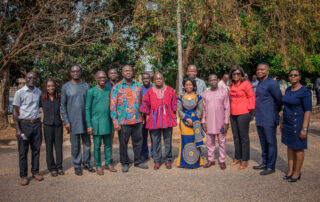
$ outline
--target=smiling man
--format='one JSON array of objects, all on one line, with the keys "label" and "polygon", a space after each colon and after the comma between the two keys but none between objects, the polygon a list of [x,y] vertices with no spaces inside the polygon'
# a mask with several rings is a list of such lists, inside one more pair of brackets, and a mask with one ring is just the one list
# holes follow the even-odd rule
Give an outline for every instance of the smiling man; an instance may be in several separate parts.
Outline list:
[{"label": "smiling man", "polygon": [[[197,88],[196,92],[200,95],[201,95],[207,90],[205,82],[197,77],[197,67],[194,65],[189,65],[187,69],[187,76],[190,78],[195,80]],[[180,95],[186,94],[185,93],[185,91],[183,87],[182,82],[180,84]]]},{"label": "smiling man", "polygon": [[282,102],[282,95],[278,83],[268,76],[269,72],[269,65],[266,63],[260,63],[257,68],[256,74],[259,81],[256,91],[256,103],[255,107],[256,125],[261,146],[262,152],[262,162],[259,166],[254,166],[253,169],[259,170],[263,170],[259,175],[267,175],[271,174],[275,172],[275,167],[277,156],[277,148],[276,129],[279,122],[279,112],[281,108]]},{"label": "smiling man", "polygon": [[111,90],[109,87],[105,86],[107,77],[105,71],[98,71],[95,76],[96,81],[97,85],[89,90],[87,94],[86,101],[86,113],[87,131],[89,135],[93,135],[94,151],[94,156],[95,164],[97,171],[97,175],[103,175],[104,173],[101,163],[101,152],[100,150],[102,140],[104,144],[104,152],[105,164],[104,168],[112,172],[116,172],[116,171],[111,164],[111,149],[112,151],[111,142],[111,135],[113,131],[112,125],[112,121],[110,115],[110,94]]},{"label": "smiling man", "polygon": [[122,68],[122,72],[123,80],[113,87],[111,94],[111,102],[110,107],[111,113],[111,117],[113,121],[114,129],[118,131],[118,134],[120,146],[120,162],[122,165],[122,172],[128,172],[129,168],[129,159],[127,150],[130,137],[131,137],[132,141],[134,156],[134,166],[144,169],[148,169],[148,167],[143,163],[141,158],[142,138],[142,117],[139,109],[142,97],[142,92],[141,85],[133,80],[133,68],[129,65],[124,65]]},{"label": "smiling man", "polygon": [[229,126],[230,110],[230,103],[228,94],[227,90],[222,87],[218,87],[218,78],[216,74],[211,74],[208,79],[210,84],[211,88],[205,91],[203,95],[203,103],[204,105],[201,122],[204,130],[207,134],[208,159],[208,163],[203,168],[208,168],[215,164],[215,141],[216,137],[218,138],[219,148],[219,165],[222,170],[226,168],[225,160],[226,154],[226,134]]},{"label": "smiling man", "polygon": [[20,177],[21,179],[20,184],[24,186],[29,183],[28,174],[28,164],[27,160],[29,147],[30,146],[32,151],[31,162],[32,166],[31,171],[34,178],[39,181],[42,181],[43,179],[39,172],[39,166],[40,150],[42,139],[42,130],[40,116],[39,107],[41,92],[35,85],[37,81],[37,75],[33,72],[29,72],[26,76],[26,85],[17,91],[14,96],[13,103],[13,117],[15,125],[16,131],[16,136],[18,139],[19,163],[20,171]]},{"label": "smiling man", "polygon": [[[86,82],[81,79],[82,71],[80,65],[73,65],[70,69],[71,80],[62,86],[61,101],[61,113],[64,121],[67,132],[70,133],[71,151],[72,158],[76,175],[80,176],[82,175],[81,164],[84,163],[84,169],[90,172],[96,172],[90,165],[91,153],[91,142],[90,137],[87,133],[86,119],[85,115],[85,111],[86,97],[89,86]],[[82,139],[83,149],[83,161],[82,159],[81,146],[80,139]]]}]

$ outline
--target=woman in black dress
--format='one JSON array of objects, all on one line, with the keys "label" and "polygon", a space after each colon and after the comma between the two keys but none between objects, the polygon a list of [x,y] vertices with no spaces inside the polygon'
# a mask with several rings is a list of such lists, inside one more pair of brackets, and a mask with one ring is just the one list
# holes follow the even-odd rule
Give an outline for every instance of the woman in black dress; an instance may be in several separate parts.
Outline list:
[{"label": "woman in black dress", "polygon": [[282,143],[287,146],[288,164],[289,170],[284,178],[290,182],[295,182],[301,178],[301,169],[304,159],[304,150],[307,149],[307,136],[311,112],[312,110],[312,99],[310,90],[309,90],[300,83],[301,77],[301,72],[298,68],[290,71],[289,76],[289,80],[292,85],[286,89],[285,94],[282,99],[284,107],[283,115],[280,121],[280,129],[282,133]]},{"label": "woman in black dress", "polygon": [[[43,87],[41,99],[41,105],[43,109],[44,116],[43,120],[44,134],[46,145],[46,160],[48,169],[53,177],[60,175],[64,175],[62,165],[63,155],[62,151],[63,135],[63,131],[62,122],[60,114],[60,95],[57,91],[55,80],[49,79],[43,83]],[[53,155],[53,146],[55,147],[56,157],[56,163]]]}]

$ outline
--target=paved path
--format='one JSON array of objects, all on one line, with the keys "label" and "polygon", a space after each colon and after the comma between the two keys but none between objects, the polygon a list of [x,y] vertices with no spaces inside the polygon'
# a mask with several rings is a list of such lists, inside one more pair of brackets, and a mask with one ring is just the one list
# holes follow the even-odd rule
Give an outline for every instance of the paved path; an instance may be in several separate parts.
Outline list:
[{"label": "paved path", "polygon": [[[269,176],[261,176],[251,167],[260,161],[260,147],[256,133],[251,133],[251,160],[248,169],[239,171],[236,167],[230,167],[234,151],[232,139],[227,139],[227,169],[223,171],[217,165],[207,169],[202,168],[194,169],[185,169],[174,167],[168,171],[163,164],[159,171],[153,171],[153,164],[151,160],[146,163],[151,167],[147,170],[131,167],[128,173],[119,172],[121,168],[119,161],[118,144],[114,149],[114,156],[117,173],[110,173],[106,172],[104,176],[99,176],[85,172],[82,177],[75,176],[72,165],[70,154],[70,146],[66,144],[64,148],[64,168],[66,172],[65,176],[61,176],[54,178],[47,172],[45,162],[45,149],[43,145],[41,156],[41,173],[44,174],[45,180],[41,182],[31,180],[29,185],[24,187],[19,185],[18,166],[18,155],[16,146],[0,146],[0,201],[103,201],[201,201],[320,201],[320,174],[319,170],[320,162],[320,122],[312,123],[309,138],[309,148],[306,152],[302,178],[298,183],[288,183],[282,179],[287,168],[286,161],[286,147],[279,143],[279,154],[275,173]],[[173,153],[176,159],[178,152],[178,142],[174,140]],[[130,146],[130,157],[133,158],[132,150]]]}]

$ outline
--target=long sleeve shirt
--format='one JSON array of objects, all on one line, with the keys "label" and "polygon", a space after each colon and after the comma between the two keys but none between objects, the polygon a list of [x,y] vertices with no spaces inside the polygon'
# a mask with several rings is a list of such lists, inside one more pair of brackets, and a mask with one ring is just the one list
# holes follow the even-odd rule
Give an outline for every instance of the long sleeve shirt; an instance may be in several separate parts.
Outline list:
[{"label": "long sleeve shirt", "polygon": [[67,124],[71,124],[71,130],[70,134],[79,134],[86,133],[87,130],[86,121],[85,111],[86,97],[87,92],[90,87],[89,86],[85,81],[81,81],[83,82],[79,84],[74,84],[70,81],[65,84],[64,84],[62,88],[61,99],[61,111],[63,119],[66,125]]},{"label": "long sleeve shirt", "polygon": [[269,77],[263,81],[258,84],[256,92],[256,103],[255,107],[256,125],[259,126],[271,126],[278,125],[279,123],[279,112],[281,108],[282,104],[282,94],[278,83]]},{"label": "long sleeve shirt", "polygon": [[163,86],[161,93],[163,95],[158,95],[156,87],[153,87],[149,90],[148,90],[143,99],[140,109],[141,112],[149,115],[146,124],[146,129],[155,129],[173,127],[177,125],[175,113],[177,109],[177,99],[176,95],[174,91],[171,87]]},{"label": "long sleeve shirt", "polygon": [[114,86],[111,93],[111,101],[110,105],[111,117],[113,121],[114,127],[118,127],[120,125],[131,125],[142,122],[142,118],[141,114],[139,110],[142,97],[142,90],[141,85],[137,82],[132,81],[129,85],[123,80]]},{"label": "long sleeve shirt", "polygon": [[233,83],[230,88],[231,104],[231,114],[234,115],[240,115],[248,113],[255,109],[255,95],[253,91],[251,83],[245,80],[246,81],[241,81],[237,83],[237,86]]},{"label": "long sleeve shirt", "polygon": [[86,99],[86,117],[87,127],[93,127],[94,131],[94,135],[104,135],[111,134],[113,129],[112,127],[112,123],[110,115],[110,94],[111,90],[109,87],[105,87],[105,89],[100,89],[96,86],[95,86],[88,91]]},{"label": "long sleeve shirt", "polygon": [[229,97],[227,92],[228,91],[223,88],[218,88],[218,89],[214,91],[210,89],[206,90],[202,96],[203,100],[203,106],[204,104],[201,122],[207,125],[207,134],[219,134],[221,129],[224,125],[229,123],[230,111],[230,102]]}]

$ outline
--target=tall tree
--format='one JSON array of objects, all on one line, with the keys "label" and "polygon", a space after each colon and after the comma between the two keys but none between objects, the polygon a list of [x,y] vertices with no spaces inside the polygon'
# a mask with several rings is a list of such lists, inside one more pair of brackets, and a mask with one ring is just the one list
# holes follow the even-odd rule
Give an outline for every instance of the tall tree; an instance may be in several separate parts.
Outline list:
[{"label": "tall tree", "polygon": [[1,34],[0,49],[0,128],[6,127],[8,123],[7,117],[10,69],[16,67],[16,64],[22,64],[26,59],[31,57],[38,61],[43,60],[45,55],[50,60],[55,59],[60,60],[55,64],[62,64],[56,66],[57,70],[51,70],[59,72],[60,69],[64,68],[63,64],[64,52],[66,49],[71,50],[75,50],[80,47],[86,47],[96,42],[105,40],[111,43],[118,38],[123,28],[128,22],[128,11],[126,7],[121,7],[121,1],[110,1],[88,0],[73,1],[65,0],[35,0],[31,1],[11,0],[9,1],[1,1],[0,14],[0,30]]}]

